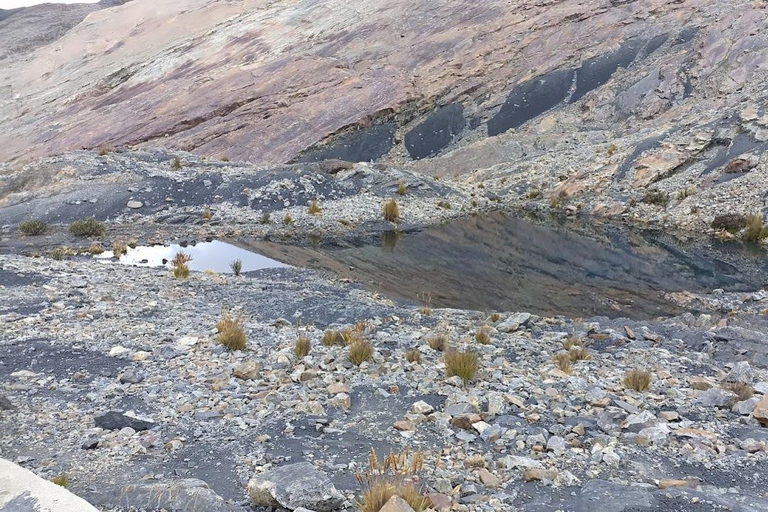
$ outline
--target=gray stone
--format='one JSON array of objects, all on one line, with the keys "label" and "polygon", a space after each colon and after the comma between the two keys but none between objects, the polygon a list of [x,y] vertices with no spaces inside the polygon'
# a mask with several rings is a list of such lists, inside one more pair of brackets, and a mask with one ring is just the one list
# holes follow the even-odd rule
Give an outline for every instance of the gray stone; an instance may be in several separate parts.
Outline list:
[{"label": "gray stone", "polygon": [[108,430],[119,430],[128,427],[136,431],[140,431],[147,430],[154,427],[154,423],[126,415],[117,411],[110,411],[94,418],[95,426]]},{"label": "gray stone", "polygon": [[125,486],[120,489],[119,498],[116,505],[120,507],[138,509],[179,511],[190,512],[234,512],[234,508],[229,505],[204,482],[196,479],[185,479],[175,481],[156,483],[143,483]]},{"label": "gray stone", "polygon": [[521,327],[526,325],[529,321],[531,317],[531,313],[518,313],[511,316],[505,320],[497,326],[497,330],[501,332],[512,332],[516,331]]},{"label": "gray stone", "polygon": [[255,476],[249,481],[247,489],[252,502],[257,506],[277,508],[282,507],[292,510],[303,507],[320,512],[329,512],[338,508],[344,500],[343,496],[326,476],[309,463],[303,462],[275,468],[265,473]]},{"label": "gray stone", "polygon": [[11,410],[15,408],[15,407],[8,398],[3,395],[0,395],[0,410]]},{"label": "gray stone", "polygon": [[752,384],[754,379],[752,370],[748,361],[740,361],[735,363],[734,363],[731,370],[726,377],[727,382],[743,383]]},{"label": "gray stone", "polygon": [[639,413],[628,416],[622,425],[622,428],[630,432],[639,432],[642,430],[656,425],[658,421],[656,417],[652,412],[646,410]]},{"label": "gray stone", "polygon": [[548,451],[553,451],[557,455],[563,454],[566,450],[566,446],[564,438],[557,436],[553,436],[548,439],[546,447]]},{"label": "gray stone", "polygon": [[630,509],[634,511],[647,510],[653,510],[657,501],[648,489],[635,486],[626,486],[602,480],[589,480],[581,489],[576,508],[577,512],[623,512]]},{"label": "gray stone", "polygon": [[131,209],[139,209],[143,207],[144,206],[143,202],[136,200],[131,200],[127,202],[126,206]]},{"label": "gray stone", "polygon": [[755,406],[760,400],[758,397],[753,397],[746,400],[737,402],[738,403],[734,404],[731,410],[736,413],[742,415],[750,415],[752,412]]},{"label": "gray stone", "polygon": [[734,393],[719,388],[713,387],[699,394],[695,402],[697,404],[709,407],[726,407],[733,403],[737,397]]}]

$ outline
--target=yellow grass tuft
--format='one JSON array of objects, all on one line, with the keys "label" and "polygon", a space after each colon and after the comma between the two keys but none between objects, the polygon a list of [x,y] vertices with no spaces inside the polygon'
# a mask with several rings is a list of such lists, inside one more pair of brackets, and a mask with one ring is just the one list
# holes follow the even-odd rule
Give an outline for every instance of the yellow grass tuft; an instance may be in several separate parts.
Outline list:
[{"label": "yellow grass tuft", "polygon": [[446,372],[448,377],[459,376],[465,383],[473,380],[478,369],[479,365],[479,360],[477,354],[466,351],[462,352],[458,351],[450,351],[445,353],[444,358],[446,366]]},{"label": "yellow grass tuft", "polygon": [[217,328],[219,332],[218,341],[227,348],[232,351],[245,349],[247,344],[246,335],[243,326],[243,320],[242,316],[234,317],[228,313],[224,313],[217,324]]}]

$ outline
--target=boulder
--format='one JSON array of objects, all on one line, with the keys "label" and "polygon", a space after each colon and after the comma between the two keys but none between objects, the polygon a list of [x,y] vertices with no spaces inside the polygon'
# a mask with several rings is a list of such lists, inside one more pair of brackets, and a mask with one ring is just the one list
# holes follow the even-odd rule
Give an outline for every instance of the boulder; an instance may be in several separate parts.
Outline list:
[{"label": "boulder", "polygon": [[229,505],[204,482],[197,479],[183,479],[166,482],[150,483],[141,483],[125,486],[120,489],[117,505],[126,509],[182,511],[187,512],[234,512],[234,508]]},{"label": "boulder", "polygon": [[756,403],[752,411],[752,416],[759,421],[763,427],[768,427],[768,395],[765,395],[760,401]]},{"label": "boulder", "polygon": [[97,509],[84,500],[71,493],[65,488],[39,477],[33,473],[7,460],[0,459],[0,512],[98,512]]},{"label": "boulder", "polygon": [[378,512],[414,512],[414,510],[404,499],[399,496],[395,495],[390,498]]},{"label": "boulder", "polygon": [[343,496],[326,476],[309,463],[303,462],[275,468],[267,472],[253,477],[248,483],[247,490],[253,504],[257,506],[277,508],[281,507],[293,510],[302,507],[319,512],[329,512],[339,508],[344,500]]},{"label": "boulder", "polygon": [[151,429],[156,425],[153,422],[142,420],[141,419],[126,415],[117,411],[110,411],[94,418],[95,425],[106,430],[118,430],[129,427],[136,431],[141,431]]}]

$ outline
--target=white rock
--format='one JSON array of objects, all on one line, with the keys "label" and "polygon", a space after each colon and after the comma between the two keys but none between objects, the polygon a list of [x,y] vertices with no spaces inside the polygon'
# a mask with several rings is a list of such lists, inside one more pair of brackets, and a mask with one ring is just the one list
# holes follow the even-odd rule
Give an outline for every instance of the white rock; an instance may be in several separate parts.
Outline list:
[{"label": "white rock", "polygon": [[127,202],[126,206],[131,209],[138,209],[143,207],[145,205],[140,201],[135,200],[131,200]]},{"label": "white rock", "polygon": [[15,512],[25,510],[40,512],[98,512],[96,508],[62,487],[39,477],[27,470],[4,459],[0,459],[0,512]]}]

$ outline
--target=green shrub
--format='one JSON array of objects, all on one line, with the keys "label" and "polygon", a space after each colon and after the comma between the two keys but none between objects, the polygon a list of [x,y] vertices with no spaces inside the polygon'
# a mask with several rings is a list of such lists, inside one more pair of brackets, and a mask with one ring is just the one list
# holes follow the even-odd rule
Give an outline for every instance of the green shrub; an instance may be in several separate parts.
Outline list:
[{"label": "green shrub", "polygon": [[746,241],[753,242],[758,242],[768,236],[768,226],[764,226],[762,216],[759,214],[755,214],[746,216],[746,228],[742,238]]},{"label": "green shrub", "polygon": [[48,225],[44,222],[40,220],[28,220],[20,223],[19,228],[19,232],[25,235],[32,236],[41,235],[46,233],[48,229]]},{"label": "green shrub", "polygon": [[81,237],[102,236],[105,231],[105,225],[94,218],[78,219],[72,223],[69,228],[70,233],[75,236]]}]

